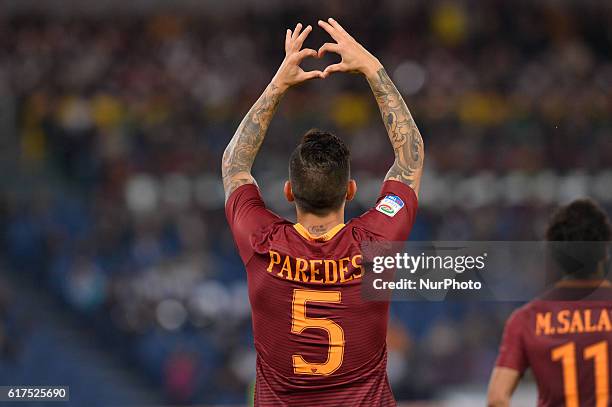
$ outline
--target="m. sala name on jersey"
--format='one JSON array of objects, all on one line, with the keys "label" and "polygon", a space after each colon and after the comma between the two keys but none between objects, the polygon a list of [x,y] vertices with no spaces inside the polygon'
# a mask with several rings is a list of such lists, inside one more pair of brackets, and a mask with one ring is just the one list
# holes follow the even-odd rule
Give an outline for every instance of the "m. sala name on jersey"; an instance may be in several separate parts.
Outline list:
[{"label": "m. sala name on jersey", "polygon": [[564,309],[556,312],[536,313],[535,330],[536,335],[570,334],[575,333],[612,332],[612,317],[610,309],[578,309],[574,310]]},{"label": "m. sala name on jersey", "polygon": [[358,254],[350,257],[346,257],[338,259],[304,259],[299,257],[295,258],[281,254],[275,251],[269,250],[270,261],[267,271],[271,273],[275,272],[277,276],[286,278],[288,280],[324,284],[344,283],[356,279],[361,278],[363,274],[363,269],[361,263],[362,255]]}]

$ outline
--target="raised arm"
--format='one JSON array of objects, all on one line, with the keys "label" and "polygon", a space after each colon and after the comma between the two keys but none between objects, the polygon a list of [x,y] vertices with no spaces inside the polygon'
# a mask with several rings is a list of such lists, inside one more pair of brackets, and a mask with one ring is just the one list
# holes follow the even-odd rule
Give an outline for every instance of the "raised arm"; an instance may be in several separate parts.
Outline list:
[{"label": "raised arm", "polygon": [[257,184],[251,173],[253,163],[265,136],[271,120],[281,99],[283,92],[276,84],[270,83],[263,93],[244,118],[224,151],[222,165],[222,175],[226,201],[233,191],[243,184]]},{"label": "raised arm", "polygon": [[319,71],[304,72],[299,65],[305,57],[317,57],[317,51],[310,49],[300,49],[313,27],[309,26],[301,32],[302,24],[298,24],[293,31],[287,30],[285,40],[285,49],[286,55],[278,71],[263,93],[244,118],[224,151],[222,163],[222,175],[226,201],[234,190],[242,185],[256,183],[251,173],[252,166],[280,100],[289,87],[313,78],[323,78],[323,72]]},{"label": "raised arm", "polygon": [[423,167],[424,147],[421,135],[402,97],[382,66],[381,67],[376,73],[369,75],[367,79],[375,96],[395,154],[395,160],[385,178],[402,182],[410,186],[418,194]]},{"label": "raised arm", "polygon": [[337,43],[325,43],[319,50],[319,58],[327,51],[338,53],[342,58],[341,62],[327,67],[324,72],[324,77],[334,72],[357,72],[365,75],[376,99],[395,154],[395,160],[385,178],[402,182],[410,186],[418,194],[423,167],[424,153],[424,147],[421,135],[402,97],[389,77],[380,62],[343,29],[335,20],[330,18],[327,22],[319,20],[319,25],[329,33]]}]

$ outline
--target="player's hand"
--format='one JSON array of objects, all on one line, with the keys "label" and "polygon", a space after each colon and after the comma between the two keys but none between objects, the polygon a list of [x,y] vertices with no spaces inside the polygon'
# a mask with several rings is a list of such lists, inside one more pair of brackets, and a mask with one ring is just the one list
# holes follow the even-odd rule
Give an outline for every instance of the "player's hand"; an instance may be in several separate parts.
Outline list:
[{"label": "player's hand", "polygon": [[337,42],[333,43],[326,43],[318,49],[318,55],[319,59],[327,52],[333,52],[339,54],[342,58],[341,62],[328,66],[324,71],[324,78],[335,72],[346,72],[361,73],[369,77],[375,75],[382,66],[379,61],[350,35],[345,30],[339,23],[330,17],[327,22],[319,20],[318,25],[326,31]]},{"label": "player's hand", "polygon": [[273,80],[273,82],[283,90],[310,79],[317,78],[324,78],[323,72],[319,70],[305,71],[298,65],[307,57],[318,57],[317,51],[307,48],[302,49],[302,45],[313,28],[309,25],[302,31],[302,24],[298,23],[293,31],[288,29],[286,33],[285,44],[285,57]]}]

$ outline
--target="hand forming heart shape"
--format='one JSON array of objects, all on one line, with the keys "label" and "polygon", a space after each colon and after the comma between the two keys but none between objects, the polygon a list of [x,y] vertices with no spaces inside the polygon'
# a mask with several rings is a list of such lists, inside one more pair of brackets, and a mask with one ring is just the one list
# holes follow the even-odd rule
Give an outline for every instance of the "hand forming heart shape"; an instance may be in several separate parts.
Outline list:
[{"label": "hand forming heart shape", "polygon": [[[298,23],[293,31],[288,29],[285,38],[285,57],[273,80],[276,85],[284,89],[313,78],[325,78],[335,72],[346,72],[361,73],[369,77],[375,74],[382,66],[379,61],[350,35],[346,31],[335,19],[329,18],[327,22],[319,20],[318,25],[326,31],[336,42],[328,42],[324,44],[316,51],[309,48],[302,49],[303,43],[313,29],[309,24],[302,32],[302,24]],[[327,52],[333,52],[341,56],[341,62],[327,66],[324,70],[305,71],[299,66],[306,57],[314,57],[321,58]]]}]

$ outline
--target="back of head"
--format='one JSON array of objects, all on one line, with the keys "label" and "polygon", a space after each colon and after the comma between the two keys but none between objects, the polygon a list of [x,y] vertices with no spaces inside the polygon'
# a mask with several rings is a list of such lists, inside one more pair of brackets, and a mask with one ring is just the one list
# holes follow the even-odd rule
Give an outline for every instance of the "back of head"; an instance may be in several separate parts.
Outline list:
[{"label": "back of head", "polygon": [[317,130],[310,130],[305,135],[302,141],[293,152],[290,158],[289,173],[292,190],[297,206],[304,212],[322,216],[340,208],[343,204],[346,198],[348,182],[350,177],[350,153],[343,141],[331,133]]},{"label": "back of head", "polygon": [[599,205],[590,199],[580,199],[560,208],[553,214],[546,231],[546,240],[552,242],[552,254],[562,267],[565,273],[575,278],[582,279],[592,277],[596,270],[597,264],[607,259],[608,243],[612,236],[612,229],[607,215]]}]

